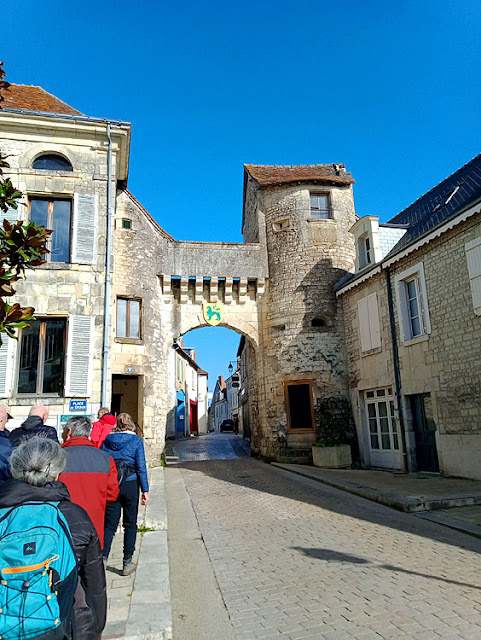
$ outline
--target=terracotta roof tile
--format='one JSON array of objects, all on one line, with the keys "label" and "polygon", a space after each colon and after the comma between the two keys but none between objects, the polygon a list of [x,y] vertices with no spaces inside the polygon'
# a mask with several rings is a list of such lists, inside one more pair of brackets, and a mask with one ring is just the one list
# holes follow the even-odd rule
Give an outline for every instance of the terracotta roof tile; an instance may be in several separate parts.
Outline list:
[{"label": "terracotta roof tile", "polygon": [[245,169],[260,186],[271,186],[288,183],[309,182],[324,182],[340,184],[353,184],[354,180],[349,172],[346,172],[344,164],[325,164],[309,165],[289,166],[267,165],[255,165],[245,164]]},{"label": "terracotta roof tile", "polygon": [[75,115],[85,115],[73,108],[58,98],[44,90],[43,87],[27,85],[11,84],[10,87],[3,92],[4,97],[4,101],[0,103],[0,107],[4,107],[34,111],[39,111]]}]

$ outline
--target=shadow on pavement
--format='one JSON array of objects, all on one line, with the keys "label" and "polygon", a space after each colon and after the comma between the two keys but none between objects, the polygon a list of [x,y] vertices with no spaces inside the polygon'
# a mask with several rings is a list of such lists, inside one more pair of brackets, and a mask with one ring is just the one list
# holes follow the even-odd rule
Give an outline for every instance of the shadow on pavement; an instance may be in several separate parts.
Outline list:
[{"label": "shadow on pavement", "polygon": [[[178,461],[177,468],[198,472],[217,480],[261,492],[307,503],[349,517],[408,533],[479,553],[481,553],[481,540],[425,520],[420,527],[420,519],[410,514],[397,511],[389,507],[323,484],[290,473],[253,458],[191,462]],[[306,484],[310,486],[306,492]],[[402,571],[398,567],[395,571]]]},{"label": "shadow on pavement", "polygon": [[448,578],[405,569],[401,567],[393,565],[373,562],[368,559],[328,549],[320,548],[313,548],[291,547],[293,549],[302,553],[306,556],[329,562],[349,563],[366,565],[370,565],[374,568],[379,569],[384,569],[388,571],[413,575],[458,586],[481,590],[479,585],[448,579]]}]

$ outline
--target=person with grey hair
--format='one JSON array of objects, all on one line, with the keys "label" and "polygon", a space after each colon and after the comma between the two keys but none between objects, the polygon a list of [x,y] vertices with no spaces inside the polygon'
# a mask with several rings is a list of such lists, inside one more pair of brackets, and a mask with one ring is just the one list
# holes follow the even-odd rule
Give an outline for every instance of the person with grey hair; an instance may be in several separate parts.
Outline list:
[{"label": "person with grey hair", "polygon": [[[59,444],[45,437],[35,436],[21,443],[11,454],[10,463],[12,477],[5,481],[0,492],[0,509],[12,510],[16,508],[29,509],[30,524],[36,529],[35,522],[38,511],[36,507],[40,504],[50,504],[57,508],[64,518],[69,528],[76,558],[73,559],[73,567],[77,562],[78,572],[73,573],[73,577],[59,584],[57,596],[60,613],[55,629],[43,635],[42,639],[100,640],[102,631],[105,625],[107,605],[105,573],[102,559],[101,548],[97,533],[87,513],[79,505],[72,503],[66,486],[57,479],[66,465],[67,453]],[[32,558],[29,554],[35,552],[35,544],[31,550],[24,544],[22,552]],[[43,519],[37,523],[39,528],[47,525]],[[34,565],[25,569],[35,569]],[[75,592],[75,606],[73,603]],[[65,635],[60,634],[61,629]]]},{"label": "person with grey hair", "polygon": [[65,483],[70,493],[71,500],[85,509],[89,515],[97,531],[102,548],[104,540],[104,525],[106,506],[108,502],[116,501],[119,491],[117,476],[117,469],[114,461],[108,453],[96,448],[89,438],[93,425],[87,416],[75,416],[67,421],[62,435],[63,439],[62,449],[67,453],[67,462],[65,470],[60,476],[60,480]]}]

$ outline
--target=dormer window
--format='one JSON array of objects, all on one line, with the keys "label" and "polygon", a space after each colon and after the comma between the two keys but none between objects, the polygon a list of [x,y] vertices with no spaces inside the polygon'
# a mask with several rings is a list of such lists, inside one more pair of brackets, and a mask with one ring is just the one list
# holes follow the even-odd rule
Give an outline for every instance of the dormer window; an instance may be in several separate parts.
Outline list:
[{"label": "dormer window", "polygon": [[329,195],[325,193],[316,193],[310,192],[310,215],[311,219],[327,219],[331,218],[331,215],[329,199]]},{"label": "dormer window", "polygon": [[73,171],[73,168],[71,164],[67,159],[62,156],[55,154],[45,154],[38,157],[33,161],[32,168],[35,169],[57,171]]},{"label": "dormer window", "polygon": [[361,269],[363,268],[372,262],[372,255],[371,240],[369,234],[365,234],[360,237],[358,242],[359,258],[359,268]]}]

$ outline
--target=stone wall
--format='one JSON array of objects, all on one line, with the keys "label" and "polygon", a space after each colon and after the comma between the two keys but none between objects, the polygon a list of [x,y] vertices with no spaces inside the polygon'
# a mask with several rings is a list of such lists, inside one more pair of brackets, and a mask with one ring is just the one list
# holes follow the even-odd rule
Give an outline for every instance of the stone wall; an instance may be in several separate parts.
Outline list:
[{"label": "stone wall", "polygon": [[[354,243],[349,231],[355,219],[351,187],[330,187],[323,190],[330,191],[333,219],[321,220],[310,219],[309,189],[316,185],[267,187],[256,191],[257,199],[255,207],[249,197],[244,228],[248,230],[256,227],[247,217],[261,215],[264,222],[269,270],[269,286],[261,304],[262,328],[259,353],[262,363],[264,386],[259,388],[260,423],[264,426],[253,448],[260,454],[269,457],[276,457],[281,446],[300,442],[298,434],[288,433],[285,399],[285,383],[289,381],[304,380],[313,382],[314,407],[320,398],[342,399],[347,397],[347,371],[342,314],[338,306],[333,286],[354,265]],[[301,439],[307,444],[315,440],[315,434],[306,434]],[[311,326],[314,318],[323,322],[324,326]]]}]

